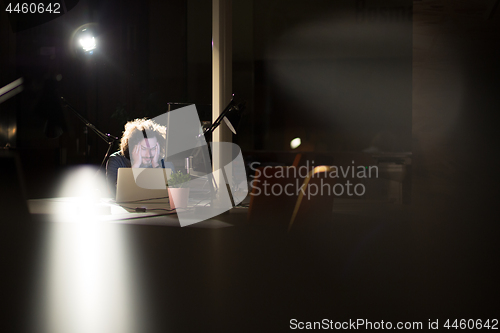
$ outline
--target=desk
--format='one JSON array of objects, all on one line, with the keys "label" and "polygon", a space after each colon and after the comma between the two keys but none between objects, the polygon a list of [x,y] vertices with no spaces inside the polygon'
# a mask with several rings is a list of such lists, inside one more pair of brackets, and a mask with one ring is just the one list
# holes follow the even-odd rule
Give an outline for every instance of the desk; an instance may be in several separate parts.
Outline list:
[{"label": "desk", "polygon": [[[408,313],[408,266],[408,226],[397,216],[392,222],[380,217],[367,218],[341,214],[335,216],[335,223],[301,234],[246,224],[246,209],[236,209],[216,219],[232,227],[203,228],[201,223],[185,228],[174,227],[155,219],[176,218],[162,216],[110,222],[88,219],[64,224],[52,214],[32,214],[32,224],[37,228],[38,248],[32,251],[36,256],[36,264],[30,266],[29,279],[19,280],[19,288],[31,285],[32,303],[23,302],[22,310],[31,313],[21,318],[36,327],[33,332],[63,333],[72,332],[106,333],[111,332],[270,332],[289,331],[289,319],[308,320],[347,320],[356,316],[388,320]],[[43,203],[30,201],[30,206]]]},{"label": "desk", "polygon": [[[86,221],[91,218],[94,221],[116,223],[165,226],[174,227],[180,227],[179,221],[176,214],[164,210],[171,208],[167,202],[161,203],[140,203],[118,204],[107,198],[95,200],[85,200],[81,198],[73,197],[64,197],[60,198],[52,198],[28,200],[28,207],[31,214],[48,215],[52,221],[65,222]],[[219,228],[233,226],[229,223],[223,221],[226,214],[206,220],[193,225],[199,228]],[[147,212],[135,212],[132,208],[139,207],[147,207]],[[235,210],[241,218],[242,213],[246,213],[246,209],[239,208]]]}]

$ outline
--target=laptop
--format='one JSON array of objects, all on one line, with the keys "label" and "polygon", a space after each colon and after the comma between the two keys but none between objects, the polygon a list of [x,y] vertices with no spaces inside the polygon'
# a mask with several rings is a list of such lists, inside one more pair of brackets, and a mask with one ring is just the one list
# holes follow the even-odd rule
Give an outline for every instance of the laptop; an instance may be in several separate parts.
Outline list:
[{"label": "laptop", "polygon": [[118,171],[117,180],[116,203],[139,202],[146,203],[163,202],[167,202],[168,200],[167,182],[172,173],[172,169],[166,168],[119,168]]}]

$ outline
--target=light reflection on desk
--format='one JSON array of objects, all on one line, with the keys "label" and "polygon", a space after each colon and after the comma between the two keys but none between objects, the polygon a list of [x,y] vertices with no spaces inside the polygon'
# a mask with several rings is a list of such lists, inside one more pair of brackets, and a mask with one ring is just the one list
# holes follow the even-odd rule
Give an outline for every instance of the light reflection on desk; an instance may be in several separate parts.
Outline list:
[{"label": "light reflection on desk", "polygon": [[[167,226],[181,229],[176,215],[163,216],[154,211],[141,213],[132,212],[108,200],[86,201],[79,198],[53,198],[47,199],[28,200],[30,213],[45,217],[48,221],[41,257],[43,262],[40,266],[42,271],[38,274],[41,282],[38,286],[36,306],[38,322],[36,331],[51,333],[82,332],[102,333],[115,332],[141,332],[145,323],[139,324],[141,318],[147,317],[147,306],[140,295],[144,295],[143,284],[140,277],[141,269],[137,267],[136,252],[130,231],[124,224]],[[224,228],[233,225],[213,219],[196,224],[192,227],[213,229]]]},{"label": "light reflection on desk", "polygon": [[45,332],[57,333],[74,332],[139,332],[135,318],[141,312],[141,300],[136,296],[137,278],[134,272],[134,262],[131,258],[133,249],[125,237],[124,230],[116,227],[116,225],[89,220],[84,222],[64,223],[51,223],[48,227],[48,236],[45,249],[43,272],[43,285],[40,291],[41,325]]}]

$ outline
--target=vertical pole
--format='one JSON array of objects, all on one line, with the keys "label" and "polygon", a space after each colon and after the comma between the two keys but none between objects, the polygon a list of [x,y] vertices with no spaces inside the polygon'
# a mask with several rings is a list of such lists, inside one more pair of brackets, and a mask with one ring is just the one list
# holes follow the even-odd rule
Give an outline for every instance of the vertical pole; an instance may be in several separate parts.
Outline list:
[{"label": "vertical pole", "polygon": [[[232,0],[213,0],[212,25],[212,70],[213,74],[212,103],[212,118],[214,122],[222,112],[231,99],[232,93]],[[226,164],[231,161],[231,151],[218,149],[218,142],[232,142],[232,133],[224,122],[212,133],[212,141],[214,144],[212,152],[213,170],[219,170]],[[214,172],[215,180],[219,188],[224,180],[221,172]],[[227,177],[232,177],[229,173]]]}]

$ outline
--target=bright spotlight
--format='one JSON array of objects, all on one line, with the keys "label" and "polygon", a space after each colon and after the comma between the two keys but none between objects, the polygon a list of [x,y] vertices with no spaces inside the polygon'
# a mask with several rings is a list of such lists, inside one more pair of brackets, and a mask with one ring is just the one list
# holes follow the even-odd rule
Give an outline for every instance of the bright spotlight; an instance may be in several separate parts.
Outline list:
[{"label": "bright spotlight", "polygon": [[70,45],[73,55],[80,57],[86,57],[95,53],[97,50],[98,39],[100,34],[100,30],[98,24],[94,23],[87,23],[77,28],[72,32],[70,40]]},{"label": "bright spotlight", "polygon": [[80,44],[85,52],[88,52],[94,50],[96,47],[96,42],[94,37],[87,36],[83,38],[80,38],[79,40]]},{"label": "bright spotlight", "polygon": [[295,149],[301,145],[301,139],[299,138],[294,138],[290,143],[290,147],[293,149]]}]

